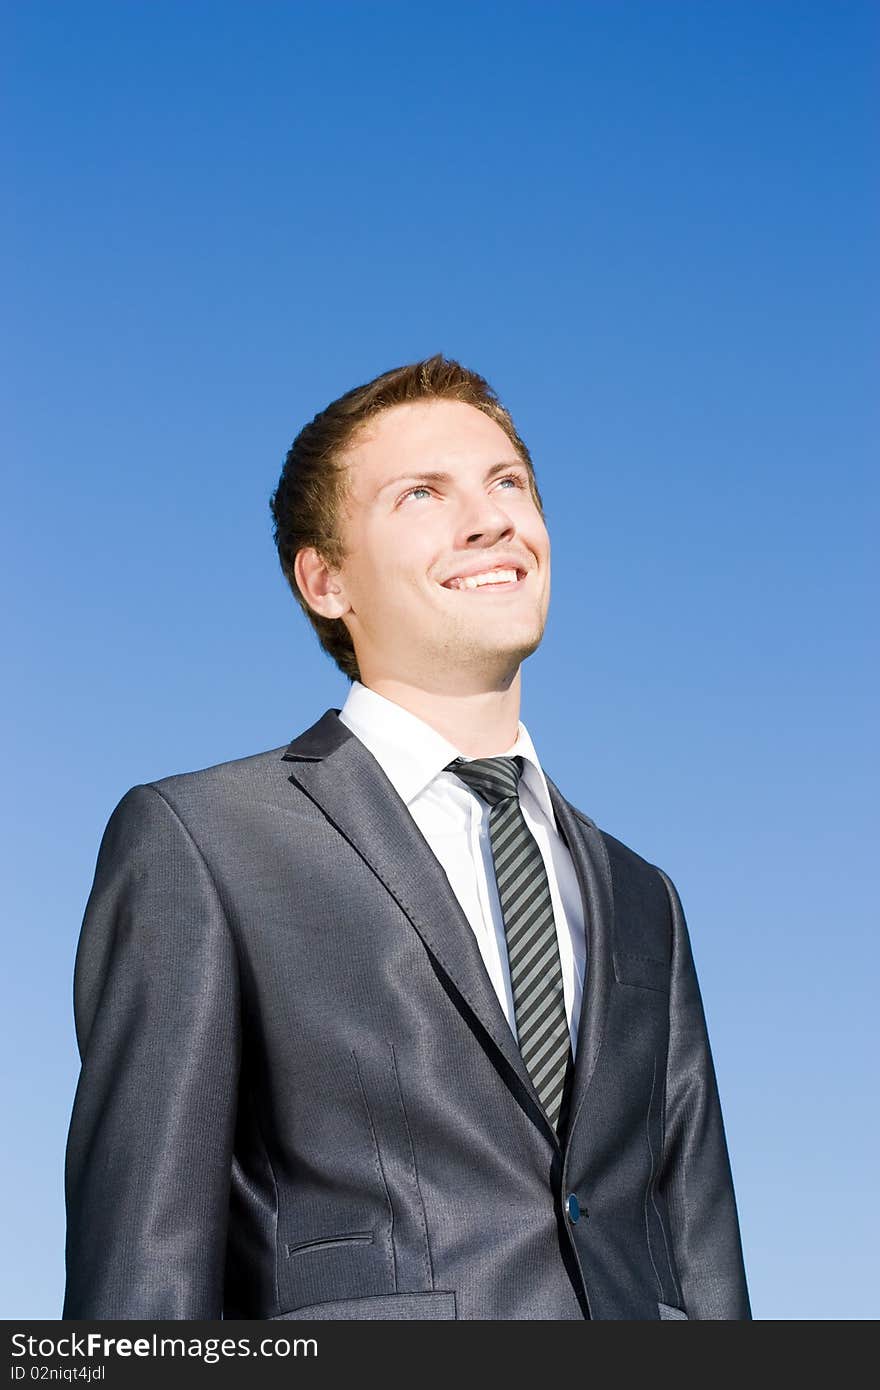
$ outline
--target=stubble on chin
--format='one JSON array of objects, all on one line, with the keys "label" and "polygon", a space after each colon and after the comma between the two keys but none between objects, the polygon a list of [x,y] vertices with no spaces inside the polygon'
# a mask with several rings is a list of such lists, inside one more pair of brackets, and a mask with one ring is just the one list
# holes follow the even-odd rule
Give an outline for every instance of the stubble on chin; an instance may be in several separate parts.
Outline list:
[{"label": "stubble on chin", "polygon": [[500,680],[505,672],[510,680],[523,661],[537,649],[543,637],[544,623],[536,620],[530,627],[517,635],[505,635],[502,629],[497,636],[478,631],[467,625],[451,625],[439,636],[427,661],[428,667],[484,673],[488,670],[496,672]]}]

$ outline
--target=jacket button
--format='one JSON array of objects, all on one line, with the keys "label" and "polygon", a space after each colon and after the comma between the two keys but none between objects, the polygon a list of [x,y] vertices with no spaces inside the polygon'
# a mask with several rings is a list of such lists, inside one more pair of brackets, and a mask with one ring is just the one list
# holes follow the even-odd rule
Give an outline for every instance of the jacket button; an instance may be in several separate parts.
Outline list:
[{"label": "jacket button", "polygon": [[566,1200],[566,1209],[569,1220],[572,1224],[577,1223],[580,1217],[580,1207],[576,1194],[570,1193]]}]

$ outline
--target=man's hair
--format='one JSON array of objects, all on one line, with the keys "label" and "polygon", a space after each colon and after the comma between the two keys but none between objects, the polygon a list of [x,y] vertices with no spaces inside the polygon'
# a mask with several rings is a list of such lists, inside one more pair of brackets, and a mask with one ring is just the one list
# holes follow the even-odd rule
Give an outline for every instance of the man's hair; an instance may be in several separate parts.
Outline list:
[{"label": "man's hair", "polygon": [[439,354],[427,359],[387,371],[333,401],[299,432],[286,456],[279,482],[269,502],[281,568],[296,598],[316,632],[322,647],[351,681],[361,679],[353,644],[343,619],[329,619],[313,611],[297,585],[294,569],[295,557],[301,548],[314,547],[330,568],[338,568],[346,558],[338,521],[349,492],[349,472],[345,455],[377,415],[395,406],[418,401],[455,400],[479,409],[502,428],[527,467],[531,493],[543,517],[543,508],[529,451],[517,432],[511,417],[483,376]]}]

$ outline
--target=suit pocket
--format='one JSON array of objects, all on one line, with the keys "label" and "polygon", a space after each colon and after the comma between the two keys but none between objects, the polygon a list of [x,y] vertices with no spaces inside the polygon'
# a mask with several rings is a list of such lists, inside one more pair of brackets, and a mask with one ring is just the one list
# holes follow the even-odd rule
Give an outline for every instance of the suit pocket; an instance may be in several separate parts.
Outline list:
[{"label": "suit pocket", "polygon": [[670,987],[670,964],[642,955],[614,951],[614,971],[616,980],[621,984],[654,990],[668,995]]},{"label": "suit pocket", "polygon": [[455,1293],[434,1291],[422,1293],[404,1293],[330,1301],[306,1306],[274,1317],[268,1320],[453,1320],[457,1318]]},{"label": "suit pocket", "polygon": [[367,1244],[372,1244],[374,1239],[374,1231],[364,1231],[319,1238],[296,1244],[285,1244],[286,1256],[291,1257],[310,1252],[326,1250],[345,1246]]},{"label": "suit pocket", "polygon": [[675,1306],[666,1304],[662,1302],[658,1304],[660,1320],[689,1320],[687,1313]]}]

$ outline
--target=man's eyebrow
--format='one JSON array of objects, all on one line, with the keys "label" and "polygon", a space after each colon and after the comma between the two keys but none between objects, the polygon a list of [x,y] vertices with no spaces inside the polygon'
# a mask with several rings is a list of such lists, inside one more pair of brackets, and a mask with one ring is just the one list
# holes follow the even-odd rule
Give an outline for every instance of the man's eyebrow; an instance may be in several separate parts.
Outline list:
[{"label": "man's eyebrow", "polygon": [[[419,470],[399,475],[380,484],[373,497],[378,498],[387,488],[405,481],[416,483],[430,482],[435,483],[446,483],[453,480],[453,476],[447,472],[440,470]],[[497,462],[489,467],[484,476],[484,481],[488,481],[497,474],[519,468],[527,472],[526,463],[521,459],[516,459]]]}]

